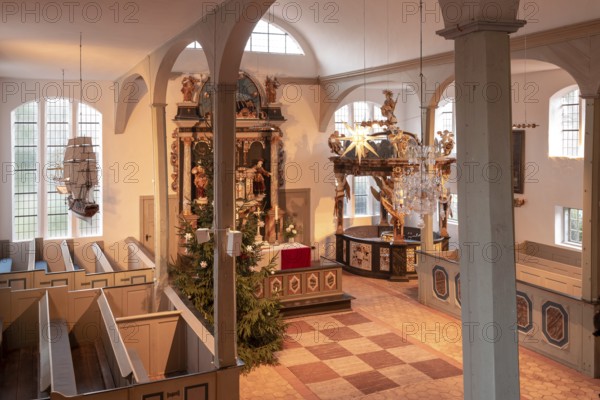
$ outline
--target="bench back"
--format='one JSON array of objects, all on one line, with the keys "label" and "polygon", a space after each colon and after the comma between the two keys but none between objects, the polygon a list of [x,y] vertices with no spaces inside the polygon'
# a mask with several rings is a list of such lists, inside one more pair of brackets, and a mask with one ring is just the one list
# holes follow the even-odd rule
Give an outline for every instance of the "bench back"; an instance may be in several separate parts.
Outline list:
[{"label": "bench back", "polygon": [[95,257],[95,273],[101,273],[114,272],[113,268],[108,261],[102,250],[98,245],[95,241],[91,246],[91,248]]},{"label": "bench back", "polygon": [[62,257],[62,261],[64,262],[65,267],[65,271],[73,271],[75,270],[73,262],[71,258],[71,255],[66,240],[62,240],[60,244],[60,248]]}]

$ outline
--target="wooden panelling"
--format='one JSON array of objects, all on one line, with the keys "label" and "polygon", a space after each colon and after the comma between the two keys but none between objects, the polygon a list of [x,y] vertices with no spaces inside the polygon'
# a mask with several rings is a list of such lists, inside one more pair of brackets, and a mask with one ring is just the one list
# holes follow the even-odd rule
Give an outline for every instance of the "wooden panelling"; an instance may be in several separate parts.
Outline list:
[{"label": "wooden panelling", "polygon": [[116,318],[149,313],[152,311],[152,303],[153,283],[146,283],[148,284],[114,287],[103,289],[106,295],[114,315]]},{"label": "wooden panelling", "polygon": [[186,343],[184,324],[180,324],[180,311],[158,313],[134,317],[116,318],[118,327],[126,347],[130,349],[135,349],[150,378],[162,377],[166,374],[186,371]]}]

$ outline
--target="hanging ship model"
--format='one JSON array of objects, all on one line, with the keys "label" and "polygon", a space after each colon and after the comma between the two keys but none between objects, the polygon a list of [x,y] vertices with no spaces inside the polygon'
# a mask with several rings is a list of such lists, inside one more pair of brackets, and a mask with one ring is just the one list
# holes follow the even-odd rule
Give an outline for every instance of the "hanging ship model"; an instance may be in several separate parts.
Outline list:
[{"label": "hanging ship model", "polygon": [[57,191],[62,194],[69,194],[67,199],[69,209],[78,217],[84,219],[93,217],[99,210],[99,206],[94,200],[93,195],[94,187],[98,185],[98,170],[96,158],[91,137],[78,137],[73,139],[69,139],[64,156],[62,185],[57,185]]}]

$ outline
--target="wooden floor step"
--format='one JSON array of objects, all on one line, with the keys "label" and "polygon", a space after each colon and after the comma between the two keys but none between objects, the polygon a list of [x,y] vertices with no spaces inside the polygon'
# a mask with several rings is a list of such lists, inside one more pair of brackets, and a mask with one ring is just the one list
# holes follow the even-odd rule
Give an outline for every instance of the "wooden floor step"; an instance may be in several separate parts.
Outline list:
[{"label": "wooden floor step", "polygon": [[351,301],[355,298],[352,296],[344,293],[336,295],[319,297],[307,299],[282,301],[282,306],[281,313],[285,318],[306,315],[311,315],[331,312],[336,311],[342,311],[351,310]]},{"label": "wooden floor step", "polygon": [[113,379],[104,347],[104,346],[100,340],[96,340],[95,345],[97,356],[105,388],[107,389],[111,389],[115,388],[114,380]]}]

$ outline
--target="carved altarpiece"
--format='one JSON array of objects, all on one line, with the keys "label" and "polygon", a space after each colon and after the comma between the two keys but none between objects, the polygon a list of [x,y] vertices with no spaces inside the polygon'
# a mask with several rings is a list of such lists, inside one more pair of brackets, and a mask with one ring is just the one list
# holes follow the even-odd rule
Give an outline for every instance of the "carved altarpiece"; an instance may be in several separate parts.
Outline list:
[{"label": "carved altarpiece", "polygon": [[[265,217],[264,239],[272,244],[275,240],[275,228],[274,224],[275,206],[279,204],[278,192],[284,181],[282,175],[284,159],[281,125],[285,120],[281,113],[281,105],[277,103],[267,103],[264,88],[245,73],[240,73],[236,98],[236,156],[234,165],[236,176],[236,201],[238,205],[245,203],[252,207],[248,212],[256,212],[259,206]],[[177,126],[172,135],[171,154],[170,161],[173,168],[171,188],[178,193],[179,214],[194,227],[198,217],[193,214],[192,202],[199,204],[205,201],[202,197],[204,179],[203,172],[197,168],[199,160],[209,154],[212,135],[212,86],[210,78],[199,80],[191,101],[178,102],[178,112],[173,120]],[[283,211],[279,209],[279,222],[283,217]]]}]

